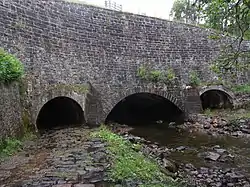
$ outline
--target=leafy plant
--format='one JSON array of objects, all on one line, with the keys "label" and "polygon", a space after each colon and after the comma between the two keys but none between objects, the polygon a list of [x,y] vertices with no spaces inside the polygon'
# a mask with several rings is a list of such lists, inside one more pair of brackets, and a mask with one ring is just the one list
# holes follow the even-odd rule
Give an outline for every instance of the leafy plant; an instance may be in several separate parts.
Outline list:
[{"label": "leafy plant", "polygon": [[138,76],[143,79],[146,80],[148,79],[148,69],[144,66],[140,66],[137,73]]},{"label": "leafy plant", "polygon": [[158,82],[162,80],[163,76],[162,72],[158,70],[153,70],[149,72],[149,80],[151,80],[153,82]]},{"label": "leafy plant", "polygon": [[13,138],[6,138],[8,139],[1,140],[0,143],[0,159],[6,157],[6,156],[10,156],[17,151],[21,149],[22,145],[22,142],[17,139]]},{"label": "leafy plant", "polygon": [[20,79],[24,73],[24,68],[22,63],[14,56],[10,54],[9,54],[2,49],[0,47],[0,82],[8,83],[16,80]]},{"label": "leafy plant", "polygon": [[190,75],[189,76],[189,82],[191,86],[199,86],[201,82],[200,78],[199,77],[197,72],[195,71],[191,71]]},{"label": "leafy plant", "polygon": [[169,186],[174,183],[173,179],[172,179],[161,172],[160,168],[157,163],[150,159],[145,157],[141,151],[135,151],[135,147],[138,150],[141,146],[137,144],[133,144],[126,140],[125,140],[120,136],[113,133],[105,127],[103,125],[98,131],[93,133],[92,136],[101,138],[103,140],[108,143],[108,149],[110,153],[112,161],[112,165],[109,172],[109,176],[112,181],[117,182],[115,181],[138,180],[144,182],[147,184],[153,181],[168,182]]}]

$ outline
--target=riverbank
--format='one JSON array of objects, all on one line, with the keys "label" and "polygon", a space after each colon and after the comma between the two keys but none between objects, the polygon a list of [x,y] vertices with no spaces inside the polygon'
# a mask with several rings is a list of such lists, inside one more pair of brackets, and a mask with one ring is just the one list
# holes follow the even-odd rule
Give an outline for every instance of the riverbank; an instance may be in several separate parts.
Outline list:
[{"label": "riverbank", "polygon": [[216,110],[210,111],[212,110],[206,110],[203,114],[199,114],[194,117],[193,120],[187,122],[181,125],[177,126],[177,128],[187,129],[193,131],[199,131],[210,134],[215,136],[218,135],[228,135],[236,137],[243,137],[250,138],[250,110],[248,107],[247,109],[229,110],[231,109]]},{"label": "riverbank", "polygon": [[21,152],[6,159],[0,163],[0,187],[14,186],[45,187],[51,186],[56,187],[79,187],[82,185],[90,185],[87,187],[101,186],[106,177],[105,171],[109,166],[109,162],[106,155],[107,155],[105,144],[98,138],[89,139],[89,136],[92,130],[82,127],[71,127],[64,129],[60,129],[50,130],[34,141],[26,141]]},{"label": "riverbank", "polygon": [[221,113],[206,113],[197,117],[195,121],[191,121],[179,126],[165,126],[162,124],[139,126],[113,125],[94,129],[90,129],[86,127],[69,127],[64,129],[60,129],[49,130],[40,137],[34,140],[25,142],[20,152],[12,156],[0,163],[0,186],[31,186],[74,187],[83,187],[83,185],[88,185],[88,187],[108,187],[113,186],[117,187],[126,186],[171,187],[182,186],[198,187],[207,186],[217,186],[250,187],[250,150],[249,146],[250,142],[248,131],[244,130],[249,128],[249,120],[246,112],[241,112],[241,119],[238,112],[233,111],[237,118],[226,118],[226,114],[230,117],[233,115],[228,111],[221,111]]},{"label": "riverbank", "polygon": [[178,178],[187,181],[189,186],[234,186],[238,187],[242,186],[246,187],[250,185],[250,156],[249,140],[245,138],[236,138],[228,136],[215,137],[204,133],[187,131],[174,128],[166,129],[158,129],[151,127],[134,127],[134,128],[123,126],[115,127],[116,131],[121,134],[124,138],[134,143],[139,143],[143,145],[142,148],[144,154],[149,156],[158,162],[158,164],[165,168],[170,172],[174,178]]},{"label": "riverbank", "polygon": [[135,144],[131,143],[120,136],[113,133],[106,128],[90,129],[82,127],[71,127],[64,129],[60,129],[50,130],[37,139],[31,141],[27,141],[23,144],[23,148],[19,152],[0,163],[0,187],[13,186],[67,187],[108,187],[112,186],[117,187],[125,186],[156,187],[177,187],[180,183],[172,179],[168,174],[170,173],[164,168],[159,166],[157,162],[152,158],[146,157],[141,151],[141,144]]},{"label": "riverbank", "polygon": [[108,171],[108,178],[115,183],[119,184],[122,186],[158,187],[173,187],[184,186],[185,184],[180,181],[176,181],[169,177],[170,173],[165,167],[161,167],[154,159],[146,156],[143,152],[143,146],[142,142],[132,142],[114,133],[106,127],[102,126],[97,132],[93,133],[93,137],[98,137],[107,143],[107,147],[109,155],[111,162],[111,166]]}]

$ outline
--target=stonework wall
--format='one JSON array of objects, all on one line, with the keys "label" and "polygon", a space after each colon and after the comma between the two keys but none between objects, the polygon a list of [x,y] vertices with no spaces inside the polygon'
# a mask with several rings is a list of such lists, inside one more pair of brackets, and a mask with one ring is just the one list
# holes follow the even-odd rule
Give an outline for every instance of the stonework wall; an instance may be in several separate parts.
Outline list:
[{"label": "stonework wall", "polygon": [[[179,79],[177,87],[168,87],[163,89],[178,100],[183,100],[182,85],[188,82],[188,76],[191,70],[197,70],[203,80],[208,80],[213,77],[208,67],[208,63],[218,55],[221,43],[225,43],[224,39],[218,40],[212,40],[208,38],[213,32],[199,27],[172,22],[165,20],[127,13],[113,11],[85,5],[65,2],[60,0],[0,0],[0,46],[17,55],[24,64],[28,74],[33,76],[31,92],[36,99],[32,103],[33,109],[36,113],[42,97],[42,89],[44,85],[63,84],[85,84],[89,81],[95,90],[94,94],[99,97],[90,97],[86,103],[92,105],[85,107],[91,120],[104,121],[107,114],[121,98],[122,94],[134,88],[146,86],[137,76],[137,71],[139,67],[146,64],[157,70],[162,70],[172,67]],[[100,112],[97,117],[96,111]]]},{"label": "stonework wall", "polygon": [[22,110],[19,91],[19,87],[18,84],[14,83],[8,86],[1,84],[0,85],[0,139],[7,137],[16,136],[21,134],[23,129],[22,122]]}]

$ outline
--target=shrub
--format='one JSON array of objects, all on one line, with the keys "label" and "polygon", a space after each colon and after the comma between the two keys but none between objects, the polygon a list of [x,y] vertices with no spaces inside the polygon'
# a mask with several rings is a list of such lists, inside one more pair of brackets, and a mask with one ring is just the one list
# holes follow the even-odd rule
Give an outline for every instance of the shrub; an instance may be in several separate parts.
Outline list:
[{"label": "shrub", "polygon": [[151,80],[153,82],[158,82],[162,80],[163,79],[163,75],[161,71],[157,70],[153,70],[149,72],[149,80]]},{"label": "shrub", "polygon": [[166,71],[156,70],[151,70],[148,68],[144,66],[140,66],[137,72],[137,76],[139,76],[142,80],[146,80],[154,82],[156,82],[171,83],[176,77],[173,69],[171,68],[167,69]]},{"label": "shrub", "polygon": [[8,83],[13,81],[18,80],[21,78],[24,73],[24,71],[23,64],[14,56],[6,52],[2,49],[0,47],[0,82]]}]

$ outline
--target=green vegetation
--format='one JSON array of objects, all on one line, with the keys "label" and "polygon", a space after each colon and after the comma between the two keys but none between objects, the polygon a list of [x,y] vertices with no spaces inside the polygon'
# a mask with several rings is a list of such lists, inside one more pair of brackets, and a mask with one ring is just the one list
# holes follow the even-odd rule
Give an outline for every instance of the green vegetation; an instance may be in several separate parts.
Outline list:
[{"label": "green vegetation", "polygon": [[227,121],[232,121],[238,119],[245,119],[250,118],[250,110],[248,109],[242,109],[244,110],[240,109],[237,110],[225,109],[222,110],[220,109],[215,110],[207,109],[204,111],[204,115],[211,117],[215,116],[219,116],[220,117],[229,120]]},{"label": "green vegetation", "polygon": [[214,40],[218,40],[222,38],[218,35],[214,35],[216,34],[212,35],[209,35],[208,38]]},{"label": "green vegetation", "polygon": [[0,143],[0,160],[6,157],[6,156],[10,156],[14,154],[16,152],[20,150],[21,150],[22,146],[22,142],[20,140],[13,138],[6,138],[8,139],[1,140]]},{"label": "green vegetation", "polygon": [[[140,149],[140,145],[136,144],[134,145],[128,141],[125,140],[120,136],[113,133],[105,127],[103,125],[98,131],[93,133],[92,136],[101,138],[103,140],[108,143],[108,148],[112,162],[112,165],[109,172],[109,176],[112,181],[117,182],[122,182],[126,180],[130,180],[141,181],[146,184],[151,184],[150,186],[160,187],[164,187],[163,183],[168,183],[168,185],[164,185],[169,187],[174,186],[178,186],[174,180],[161,172],[161,168],[157,164],[157,163],[150,159],[145,157],[141,151],[135,151]],[[152,185],[155,181],[162,182],[157,185]],[[145,184],[141,186],[146,186]]]},{"label": "green vegetation", "polygon": [[[242,47],[241,47],[243,40],[250,40],[250,0],[229,0],[225,1],[219,0],[175,0],[172,8],[170,13],[170,17],[174,20],[186,23],[190,23],[212,29],[219,33],[223,34],[225,36],[229,36],[232,40],[225,43],[221,48],[220,54],[216,60],[215,58],[215,64],[219,69],[224,71],[221,73],[230,73],[230,74],[245,70],[250,68],[250,50],[242,50]],[[210,39],[216,40],[220,39],[220,34],[216,35],[213,34],[208,37]]]},{"label": "green vegetation", "polygon": [[250,84],[247,84],[243,85],[237,85],[232,87],[232,90],[237,93],[248,94],[250,93]]},{"label": "green vegetation", "polygon": [[201,81],[199,77],[197,72],[196,71],[192,71],[191,73],[190,71],[189,78],[189,84],[192,86],[199,86],[201,83]]},{"label": "green vegetation", "polygon": [[10,83],[10,82],[18,80],[23,76],[24,72],[24,68],[22,63],[14,56],[10,54],[9,54],[2,49],[0,47],[0,82],[6,83]]},{"label": "green vegetation", "polygon": [[170,68],[166,70],[152,70],[150,69],[146,66],[140,66],[137,72],[137,76],[138,76],[143,80],[151,81],[154,82],[171,83],[176,79],[175,73],[173,69],[171,68]]},{"label": "green vegetation", "polygon": [[159,81],[163,80],[164,76],[163,78],[163,73],[161,71],[157,70],[154,70],[150,71],[148,76],[148,80],[151,80],[153,82],[161,82]]},{"label": "green vegetation", "polygon": [[0,161],[9,156],[11,156],[15,154],[17,152],[21,150],[22,150],[23,145],[23,141],[24,142],[28,140],[33,140],[37,137],[30,131],[29,132],[25,132],[23,136],[21,138],[17,138],[11,137],[0,140]]}]

